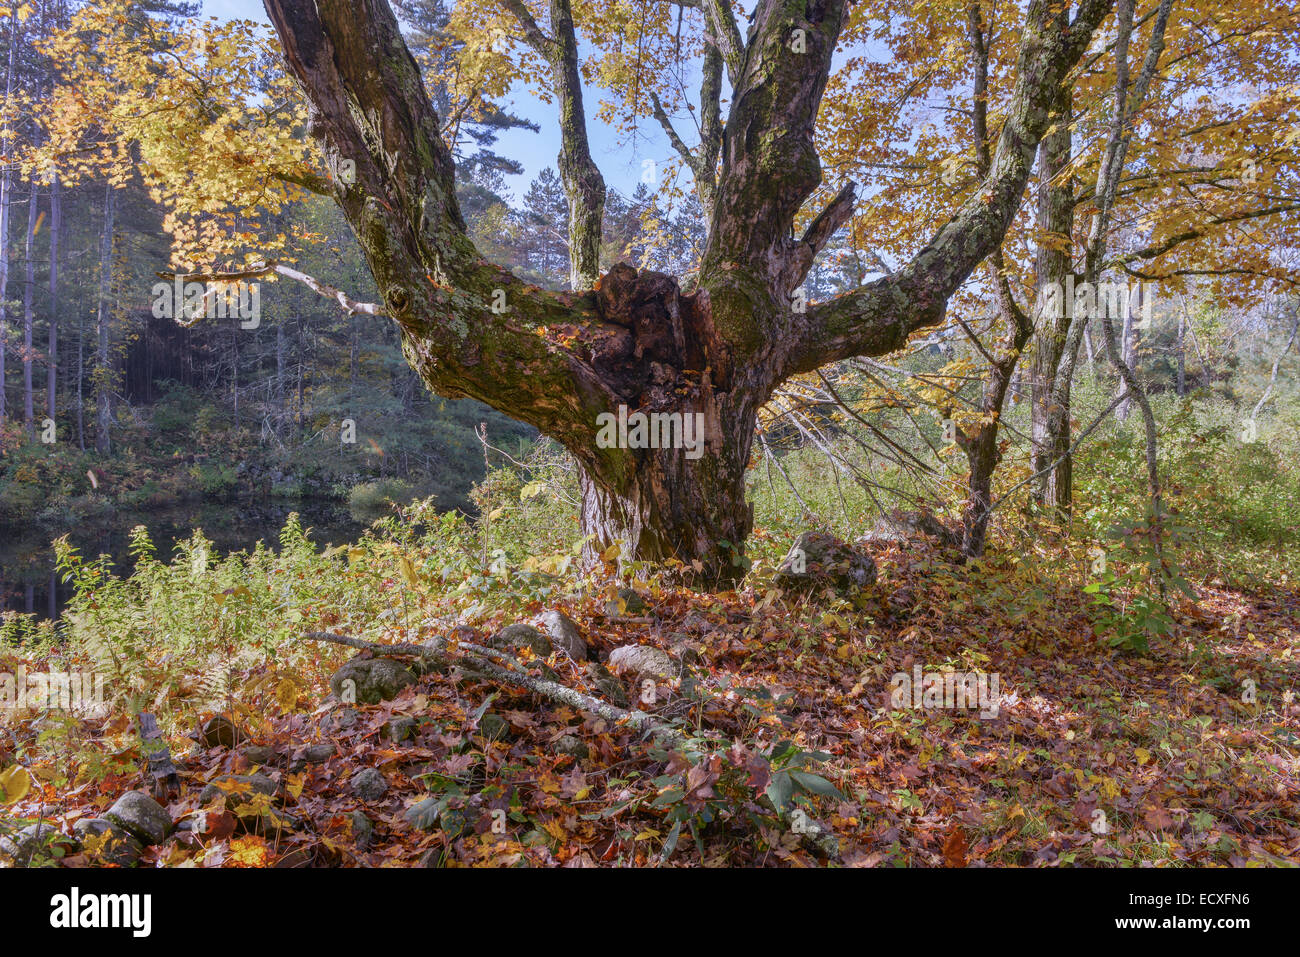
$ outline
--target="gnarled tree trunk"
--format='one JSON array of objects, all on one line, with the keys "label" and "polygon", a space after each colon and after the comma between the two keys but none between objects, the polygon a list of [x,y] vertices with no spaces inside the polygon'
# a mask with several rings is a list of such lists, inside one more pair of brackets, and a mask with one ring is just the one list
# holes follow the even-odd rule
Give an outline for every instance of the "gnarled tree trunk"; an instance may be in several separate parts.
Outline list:
[{"label": "gnarled tree trunk", "polygon": [[[900,348],[913,330],[941,321],[949,297],[1001,240],[1018,206],[1055,94],[1113,0],[1083,0],[1068,28],[1053,22],[1051,0],[1032,0],[1024,31],[1018,78],[983,184],[910,263],[885,278],[806,309],[796,293],[819,251],[853,212],[854,187],[847,183],[798,238],[795,218],[822,182],[812,131],[847,7],[847,0],[760,0],[744,41],[726,0],[700,0],[733,94],[721,133],[717,182],[707,185],[713,212],[697,283],[687,295],[671,277],[618,265],[587,289],[589,239],[603,195],[581,159],[586,137],[577,138],[582,100],[574,94],[576,47],[566,0],[552,0],[549,37],[520,4],[502,0],[524,26],[530,44],[558,52],[551,59],[566,141],[562,170],[573,205],[574,292],[554,294],[532,287],[481,257],[468,237],[454,194],[452,162],[416,67],[385,0],[264,0],[289,66],[312,104],[312,130],[330,152],[356,162],[355,182],[332,181],[332,191],[361,244],[390,316],[401,328],[404,354],[429,387],[446,396],[472,396],[543,431],[569,449],[585,471],[584,524],[599,551],[621,539],[627,558],[680,560],[709,582],[733,579],[740,570],[735,560],[753,521],[743,488],[757,410],[784,379],[854,355],[879,355]],[[698,458],[690,448],[633,448],[601,441],[601,422],[620,413],[703,416],[704,447]]]}]

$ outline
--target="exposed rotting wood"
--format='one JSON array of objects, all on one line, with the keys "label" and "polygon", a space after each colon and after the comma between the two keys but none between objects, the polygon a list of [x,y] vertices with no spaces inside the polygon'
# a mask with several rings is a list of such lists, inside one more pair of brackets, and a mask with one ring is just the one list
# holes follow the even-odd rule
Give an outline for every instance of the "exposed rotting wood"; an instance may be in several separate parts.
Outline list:
[{"label": "exposed rotting wood", "polygon": [[137,724],[142,744],[142,750],[147,760],[147,772],[150,778],[151,790],[155,798],[165,805],[169,793],[179,787],[178,771],[171,758],[170,750],[153,714],[141,711],[137,716]]}]

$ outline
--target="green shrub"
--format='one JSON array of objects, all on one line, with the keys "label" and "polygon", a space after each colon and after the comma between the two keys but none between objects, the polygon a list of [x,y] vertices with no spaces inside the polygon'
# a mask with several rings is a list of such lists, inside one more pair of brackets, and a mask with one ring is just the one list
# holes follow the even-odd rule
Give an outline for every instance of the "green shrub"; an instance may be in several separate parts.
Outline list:
[{"label": "green shrub", "polygon": [[348,496],[349,511],[360,521],[367,522],[388,513],[394,505],[399,506],[408,504],[415,498],[416,492],[411,484],[399,478],[383,478],[354,486]]}]

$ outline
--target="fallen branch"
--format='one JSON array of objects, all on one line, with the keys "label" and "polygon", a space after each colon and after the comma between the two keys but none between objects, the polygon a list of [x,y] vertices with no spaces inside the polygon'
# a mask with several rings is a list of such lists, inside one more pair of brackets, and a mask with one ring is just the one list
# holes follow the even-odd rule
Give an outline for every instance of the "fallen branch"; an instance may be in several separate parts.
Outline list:
[{"label": "fallen branch", "polygon": [[[518,660],[497,650],[469,642],[459,641],[454,644],[461,658],[471,658],[476,672],[498,681],[517,685],[556,702],[595,714],[610,721],[627,725],[635,730],[652,732],[661,742],[677,747],[685,747],[687,738],[646,712],[627,710],[565,685],[529,674]],[[417,657],[427,661],[449,664],[457,660],[446,653],[448,643],[443,639],[436,639],[428,645],[404,643],[388,645],[370,642],[349,636],[325,632],[310,632],[303,635],[306,639],[330,642],[368,651],[379,656]]]}]

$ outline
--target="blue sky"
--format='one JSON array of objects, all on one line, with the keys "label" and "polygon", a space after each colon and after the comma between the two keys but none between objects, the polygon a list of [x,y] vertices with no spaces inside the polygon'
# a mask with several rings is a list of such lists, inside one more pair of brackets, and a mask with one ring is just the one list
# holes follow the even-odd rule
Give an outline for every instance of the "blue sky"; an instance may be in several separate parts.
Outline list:
[{"label": "blue sky", "polygon": [[[598,107],[600,90],[589,86],[583,91],[588,118],[588,132],[594,158],[602,170],[608,186],[630,196],[641,178],[643,160],[652,159],[661,165],[672,160],[675,155],[658,125],[649,120],[638,132],[635,146],[620,146],[612,129],[592,119]],[[545,167],[555,167],[560,145],[560,138],[555,104],[543,104],[525,89],[519,89],[505,105],[511,112],[536,122],[540,128],[538,134],[516,129],[502,134],[494,148],[502,154],[522,163],[526,171],[520,176],[506,178],[515,199],[521,198],[533,178]],[[221,19],[249,19],[270,25],[261,0],[203,0],[203,14]]]}]

